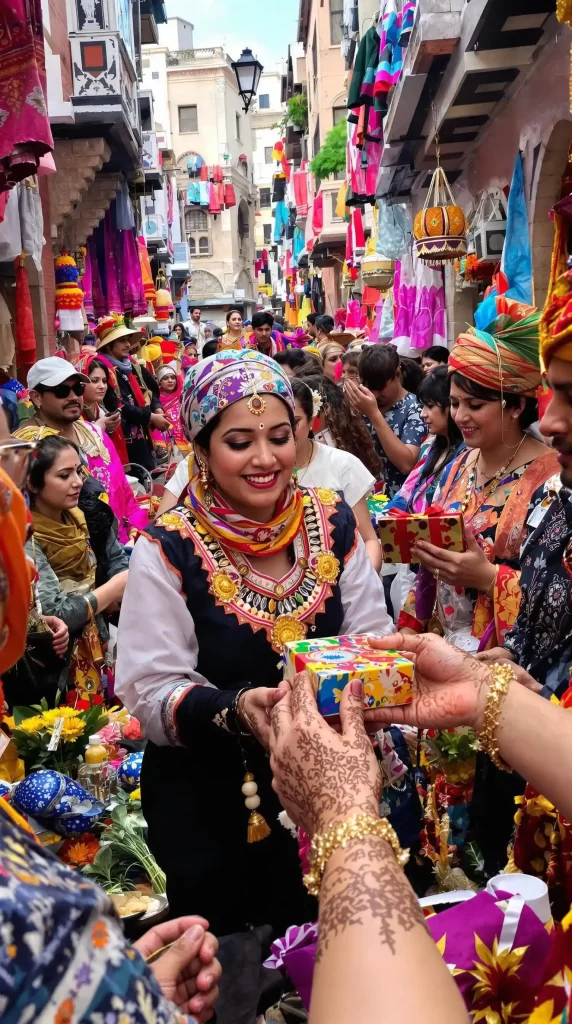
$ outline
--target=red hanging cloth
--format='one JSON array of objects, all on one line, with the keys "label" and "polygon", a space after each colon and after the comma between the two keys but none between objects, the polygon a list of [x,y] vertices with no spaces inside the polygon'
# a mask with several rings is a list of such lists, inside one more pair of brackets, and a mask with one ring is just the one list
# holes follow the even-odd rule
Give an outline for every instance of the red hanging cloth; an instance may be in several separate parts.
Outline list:
[{"label": "red hanging cloth", "polygon": [[25,380],[28,368],[36,362],[37,356],[37,350],[32,311],[32,303],[27,274],[24,264],[25,257],[23,254],[15,260],[16,268],[16,281],[15,304],[14,330],[16,345],[16,357],[18,372],[23,375]]}]

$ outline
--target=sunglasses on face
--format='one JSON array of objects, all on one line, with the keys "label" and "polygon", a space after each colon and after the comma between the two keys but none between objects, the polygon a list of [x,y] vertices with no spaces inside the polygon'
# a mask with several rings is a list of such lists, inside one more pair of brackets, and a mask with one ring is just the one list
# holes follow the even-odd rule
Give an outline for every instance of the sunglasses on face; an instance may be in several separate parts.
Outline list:
[{"label": "sunglasses on face", "polygon": [[50,393],[59,399],[67,399],[73,391],[75,396],[80,397],[84,394],[86,383],[82,381],[77,381],[72,384],[63,383],[52,388],[39,385],[37,389],[41,393]]}]

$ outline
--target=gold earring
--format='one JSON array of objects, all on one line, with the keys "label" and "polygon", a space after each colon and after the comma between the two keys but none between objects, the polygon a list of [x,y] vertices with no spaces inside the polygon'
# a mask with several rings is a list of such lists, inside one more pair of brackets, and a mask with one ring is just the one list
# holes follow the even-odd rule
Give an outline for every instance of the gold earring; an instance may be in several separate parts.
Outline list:
[{"label": "gold earring", "polygon": [[209,487],[209,477],[208,466],[206,462],[203,462],[195,455],[199,467],[200,475],[200,480],[203,491],[203,499],[206,510],[209,510],[212,504],[213,499]]}]

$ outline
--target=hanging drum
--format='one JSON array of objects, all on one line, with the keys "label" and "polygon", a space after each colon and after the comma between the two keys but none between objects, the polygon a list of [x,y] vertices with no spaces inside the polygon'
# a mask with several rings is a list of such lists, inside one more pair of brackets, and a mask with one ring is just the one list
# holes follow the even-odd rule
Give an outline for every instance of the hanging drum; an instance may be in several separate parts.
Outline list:
[{"label": "hanging drum", "polygon": [[393,284],[395,269],[394,261],[386,259],[385,257],[376,253],[364,256],[361,263],[361,274],[363,283],[382,291],[389,289]]},{"label": "hanging drum", "polygon": [[437,263],[447,260],[457,259],[466,253],[466,245],[467,223],[463,210],[454,203],[454,199],[444,171],[439,165],[432,176],[424,207],[415,218],[413,230],[416,251],[419,258],[427,263]]}]

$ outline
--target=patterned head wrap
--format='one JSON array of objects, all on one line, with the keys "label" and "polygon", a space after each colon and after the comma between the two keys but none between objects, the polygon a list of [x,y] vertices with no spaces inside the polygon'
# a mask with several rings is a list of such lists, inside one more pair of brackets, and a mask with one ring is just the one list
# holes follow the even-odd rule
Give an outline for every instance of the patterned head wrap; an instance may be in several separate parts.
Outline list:
[{"label": "patterned head wrap", "polygon": [[541,357],[546,368],[554,356],[567,361],[572,361],[572,269],[559,275],[548,295],[541,319],[540,332]]},{"label": "patterned head wrap", "polygon": [[474,329],[458,337],[449,357],[449,373],[457,371],[480,386],[493,390],[534,397],[541,380],[539,349],[539,330],[540,314],[535,308],[498,295],[496,301],[497,316],[485,331]]},{"label": "patterned head wrap", "polygon": [[181,411],[181,420],[186,437],[191,442],[210,421],[228,406],[245,398],[249,398],[249,407],[255,415],[260,415],[264,407],[264,396],[271,395],[280,397],[294,413],[294,398],[289,378],[274,360],[255,350],[226,350],[201,361],[189,369],[185,381]]}]

